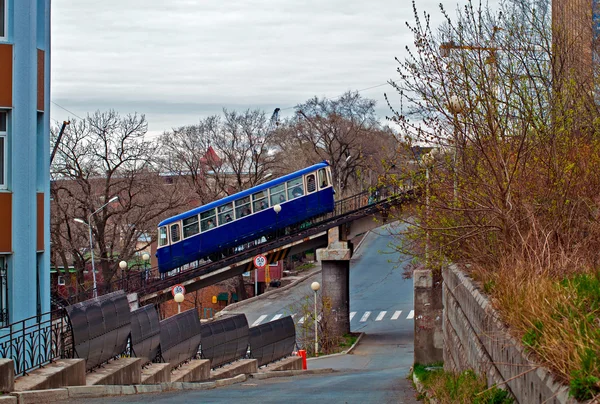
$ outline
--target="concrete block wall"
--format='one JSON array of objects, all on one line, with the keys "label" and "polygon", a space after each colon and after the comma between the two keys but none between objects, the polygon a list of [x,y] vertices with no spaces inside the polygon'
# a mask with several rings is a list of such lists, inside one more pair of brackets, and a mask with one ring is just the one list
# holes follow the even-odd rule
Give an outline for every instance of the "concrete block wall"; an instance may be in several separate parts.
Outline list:
[{"label": "concrete block wall", "polygon": [[475,286],[470,278],[453,265],[444,271],[443,298],[444,307],[443,318],[444,350],[444,366],[447,370],[460,371],[472,369],[477,373],[486,376],[489,385],[497,384],[506,389],[515,397],[516,402],[529,404],[540,403],[578,403],[568,396],[568,386],[563,384],[545,368],[536,363],[520,342],[511,336],[488,299]]}]

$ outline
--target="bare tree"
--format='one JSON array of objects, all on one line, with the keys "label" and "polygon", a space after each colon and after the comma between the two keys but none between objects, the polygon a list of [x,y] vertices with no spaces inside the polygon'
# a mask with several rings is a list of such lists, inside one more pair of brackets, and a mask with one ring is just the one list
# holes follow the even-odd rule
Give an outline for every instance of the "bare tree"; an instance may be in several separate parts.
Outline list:
[{"label": "bare tree", "polygon": [[[109,283],[118,270],[118,261],[131,259],[137,252],[147,248],[154,236],[158,221],[186,205],[187,199],[178,192],[178,184],[166,184],[152,164],[156,146],[143,138],[148,129],[144,115],[130,115],[122,117],[113,110],[106,112],[96,112],[82,120],[74,120],[64,133],[52,166],[52,189],[53,203],[52,228],[53,250],[56,259],[68,268],[69,256],[77,267],[80,283],[85,263],[89,258],[88,226],[91,226],[96,259],[105,283]],[[116,195],[118,200],[102,209],[97,210]],[[81,218],[87,225],[73,223],[75,218]]]}]

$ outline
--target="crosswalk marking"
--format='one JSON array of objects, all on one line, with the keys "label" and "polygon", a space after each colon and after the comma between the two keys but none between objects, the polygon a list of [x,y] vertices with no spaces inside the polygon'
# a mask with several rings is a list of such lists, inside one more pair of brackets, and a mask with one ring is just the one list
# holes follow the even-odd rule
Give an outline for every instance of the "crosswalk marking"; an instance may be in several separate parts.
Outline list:
[{"label": "crosswalk marking", "polygon": [[274,321],[282,317],[284,315],[282,314],[278,314],[274,316],[271,320],[272,321]]},{"label": "crosswalk marking", "polygon": [[411,310],[407,317],[407,319],[413,319],[414,317],[414,310]]},{"label": "crosswalk marking", "polygon": [[392,315],[391,320],[397,320],[401,314],[403,312],[400,310],[398,311],[394,311],[396,312]]},{"label": "crosswalk marking", "polygon": [[384,317],[387,312],[388,311],[381,311],[375,320],[376,321],[381,321]]},{"label": "crosswalk marking", "polygon": [[252,325],[252,327],[259,325],[267,316],[268,315],[261,315]]},{"label": "crosswalk marking", "polygon": [[353,318],[356,314],[356,312],[350,312],[349,321],[352,321]]},{"label": "crosswalk marking", "polygon": [[360,322],[365,322],[367,320],[371,313],[370,311],[366,311],[360,320]]}]

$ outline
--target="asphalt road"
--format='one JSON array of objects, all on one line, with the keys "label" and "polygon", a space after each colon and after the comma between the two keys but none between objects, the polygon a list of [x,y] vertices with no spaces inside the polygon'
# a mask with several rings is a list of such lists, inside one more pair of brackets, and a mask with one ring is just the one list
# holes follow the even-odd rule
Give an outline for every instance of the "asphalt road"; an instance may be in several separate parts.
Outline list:
[{"label": "asphalt road", "polygon": [[[191,391],[146,395],[126,396],[110,398],[110,402],[127,403],[261,403],[304,403],[312,401],[323,403],[416,403],[415,393],[406,377],[413,360],[412,280],[402,280],[402,269],[387,260],[398,261],[398,255],[381,253],[390,250],[387,244],[394,240],[385,227],[368,234],[352,260],[350,272],[350,291],[351,331],[366,333],[350,355],[339,355],[310,359],[308,363],[309,369],[332,368],[336,371],[330,374],[261,380],[250,379],[244,383],[207,391]],[[301,319],[298,308],[307,298],[312,299],[311,282],[320,280],[320,273],[315,275],[286,291],[279,291],[265,298],[239,306],[233,311],[246,314],[249,324],[256,325],[286,315],[296,314],[294,318],[297,324]],[[104,403],[105,399],[85,400],[86,403]]]}]

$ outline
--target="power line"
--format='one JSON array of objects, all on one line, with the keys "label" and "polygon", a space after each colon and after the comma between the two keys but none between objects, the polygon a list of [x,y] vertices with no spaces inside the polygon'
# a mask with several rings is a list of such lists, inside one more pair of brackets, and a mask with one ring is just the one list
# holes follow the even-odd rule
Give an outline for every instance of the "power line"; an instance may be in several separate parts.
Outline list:
[{"label": "power line", "polygon": [[52,103],[62,109],[76,117],[80,119],[80,120],[84,120],[84,118],[82,118],[73,112],[64,107],[53,101],[51,101]]}]

